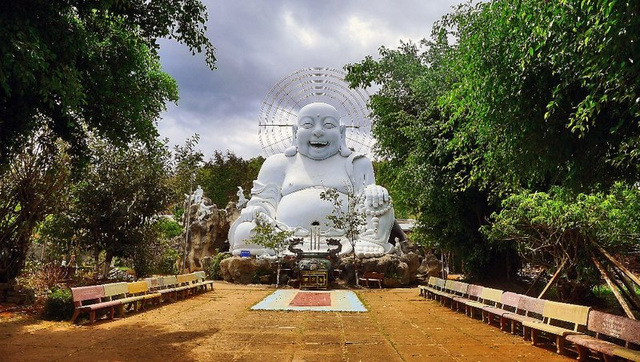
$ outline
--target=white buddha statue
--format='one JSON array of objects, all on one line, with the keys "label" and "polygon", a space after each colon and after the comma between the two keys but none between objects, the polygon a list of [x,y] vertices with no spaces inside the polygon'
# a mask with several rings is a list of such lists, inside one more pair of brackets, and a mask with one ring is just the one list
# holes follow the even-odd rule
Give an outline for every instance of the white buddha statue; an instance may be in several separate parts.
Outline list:
[{"label": "white buddha statue", "polygon": [[[388,241],[395,219],[389,195],[385,188],[375,184],[373,166],[369,159],[350,150],[346,145],[346,127],[340,124],[339,112],[332,106],[324,103],[311,103],[300,110],[294,130],[294,144],[283,153],[274,155],[266,159],[253,186],[250,199],[237,220],[232,224],[229,234],[230,250],[233,255],[240,255],[242,250],[248,250],[252,255],[275,254],[270,250],[248,242],[258,215],[274,223],[281,229],[294,231],[294,237],[304,238],[303,246],[311,241],[311,224],[320,225],[321,238],[339,238],[343,246],[340,254],[347,254],[353,251],[360,257],[373,257],[392,252],[394,248]],[[343,205],[347,207],[347,196],[349,192],[364,195],[361,210],[367,214],[366,230],[360,234],[353,250],[343,231],[331,228],[326,216],[333,212],[333,204],[320,198],[320,193],[331,188],[336,189],[344,200]]]}]

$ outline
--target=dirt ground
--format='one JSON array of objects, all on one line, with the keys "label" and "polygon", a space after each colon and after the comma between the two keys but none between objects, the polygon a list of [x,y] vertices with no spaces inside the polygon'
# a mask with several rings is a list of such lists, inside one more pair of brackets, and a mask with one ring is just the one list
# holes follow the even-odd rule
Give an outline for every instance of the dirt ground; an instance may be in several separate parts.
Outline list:
[{"label": "dirt ground", "polygon": [[215,290],[173,303],[165,304],[140,313],[132,313],[121,319],[100,321],[93,325],[73,325],[66,322],[48,322],[26,317],[0,315],[0,361],[300,361],[525,361],[542,360],[546,362],[569,360],[554,353],[552,347],[533,347],[520,337],[509,334],[441,306],[437,303],[420,297],[417,288],[401,289],[360,289],[355,291],[370,311],[365,313],[329,312],[254,311],[249,308],[273,292],[273,288],[216,282]]}]

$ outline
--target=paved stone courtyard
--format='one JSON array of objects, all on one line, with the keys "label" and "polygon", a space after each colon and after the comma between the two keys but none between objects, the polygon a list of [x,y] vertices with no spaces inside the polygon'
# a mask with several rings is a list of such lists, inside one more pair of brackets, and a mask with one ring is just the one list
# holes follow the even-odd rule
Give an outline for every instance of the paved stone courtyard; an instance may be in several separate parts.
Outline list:
[{"label": "paved stone courtyard", "polygon": [[369,289],[355,291],[370,312],[255,311],[250,308],[273,292],[273,288],[216,282],[214,291],[116,320],[78,326],[63,322],[0,319],[0,361],[295,361],[525,361],[542,360],[546,362],[568,360],[545,348],[533,347],[523,340],[443,307],[419,296],[417,288],[403,289]]}]

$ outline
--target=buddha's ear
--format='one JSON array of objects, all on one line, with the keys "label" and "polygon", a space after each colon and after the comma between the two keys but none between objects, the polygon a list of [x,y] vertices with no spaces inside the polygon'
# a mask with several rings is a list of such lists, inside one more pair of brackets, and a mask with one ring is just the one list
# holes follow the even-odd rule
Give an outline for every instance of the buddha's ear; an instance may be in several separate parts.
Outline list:
[{"label": "buddha's ear", "polygon": [[341,144],[339,149],[340,155],[344,157],[348,157],[352,153],[351,149],[348,148],[346,144],[346,126],[344,125],[340,125],[341,139]]},{"label": "buddha's ear", "polygon": [[286,149],[285,149],[284,153],[286,157],[291,157],[297,154],[298,150],[297,139],[297,134],[298,126],[294,124],[292,127],[293,134],[292,135],[292,145]]}]

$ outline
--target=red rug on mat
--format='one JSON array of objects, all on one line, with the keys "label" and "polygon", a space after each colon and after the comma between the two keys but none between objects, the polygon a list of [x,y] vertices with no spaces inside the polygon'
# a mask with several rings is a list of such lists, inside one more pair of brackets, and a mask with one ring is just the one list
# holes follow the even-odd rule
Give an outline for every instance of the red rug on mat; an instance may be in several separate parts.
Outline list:
[{"label": "red rug on mat", "polygon": [[298,292],[288,306],[331,306],[331,302],[330,293],[324,292]]}]

